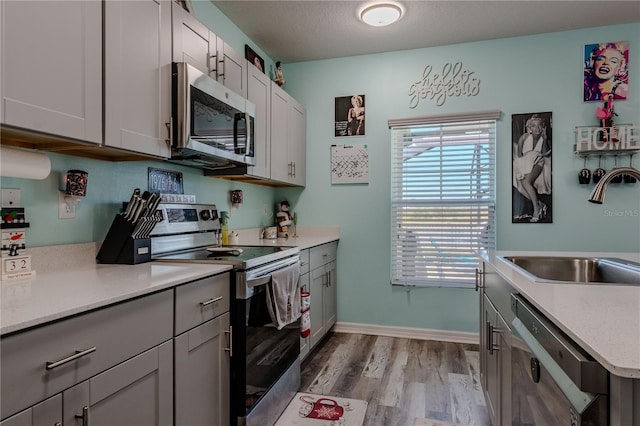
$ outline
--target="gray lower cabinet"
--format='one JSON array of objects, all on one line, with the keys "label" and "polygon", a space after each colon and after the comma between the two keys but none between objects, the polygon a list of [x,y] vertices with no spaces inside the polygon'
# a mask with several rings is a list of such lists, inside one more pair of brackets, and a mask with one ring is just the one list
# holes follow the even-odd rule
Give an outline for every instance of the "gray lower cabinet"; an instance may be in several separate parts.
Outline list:
[{"label": "gray lower cabinet", "polygon": [[310,248],[310,284],[309,284],[311,296],[311,323],[310,350],[326,335],[337,320],[337,242],[334,242]]},{"label": "gray lower cabinet", "polygon": [[126,425],[164,425],[169,426],[173,424],[173,374],[172,343],[168,341],[106,371],[63,392],[63,425],[79,424],[95,426]]},{"label": "gray lower cabinet", "polygon": [[175,383],[175,425],[230,425],[230,402],[229,398],[230,378],[230,318],[229,314],[230,292],[230,274],[226,273],[180,286],[176,288],[176,335],[174,339],[175,361],[174,369]]},{"label": "gray lower cabinet", "polygon": [[[75,416],[91,416],[93,425],[134,424],[159,425],[171,424],[173,416],[172,394],[173,386],[172,370],[173,366],[172,338],[173,291],[165,291],[3,337],[0,346],[0,381],[2,426],[16,424],[15,417],[27,419],[26,424],[57,424],[62,416],[63,424],[75,424]],[[38,420],[51,417],[52,422]]]},{"label": "gray lower cabinet", "polygon": [[58,394],[48,399],[5,420],[0,422],[0,426],[36,426],[41,425],[62,426],[62,394]]},{"label": "gray lower cabinet", "polygon": [[509,324],[513,318],[510,308],[510,295],[514,290],[506,281],[501,278],[489,264],[484,263],[482,269],[477,276],[480,295],[480,378],[490,418],[493,425],[511,424],[511,332]]}]

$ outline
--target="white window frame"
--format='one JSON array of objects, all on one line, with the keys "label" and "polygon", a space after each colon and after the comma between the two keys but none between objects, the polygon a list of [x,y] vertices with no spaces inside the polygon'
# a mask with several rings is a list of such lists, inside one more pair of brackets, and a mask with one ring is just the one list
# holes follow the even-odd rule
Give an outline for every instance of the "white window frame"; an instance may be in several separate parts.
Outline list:
[{"label": "white window frame", "polygon": [[391,284],[422,287],[453,287],[474,288],[475,270],[478,266],[477,251],[495,249],[495,167],[496,123],[501,111],[479,112],[389,120],[392,138],[391,169]]}]

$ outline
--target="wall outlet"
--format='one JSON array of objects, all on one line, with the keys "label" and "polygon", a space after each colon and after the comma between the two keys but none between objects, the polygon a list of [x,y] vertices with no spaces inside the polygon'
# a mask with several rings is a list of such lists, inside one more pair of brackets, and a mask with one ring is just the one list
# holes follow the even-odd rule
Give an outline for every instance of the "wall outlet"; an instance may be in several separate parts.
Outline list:
[{"label": "wall outlet", "polygon": [[1,189],[0,200],[1,207],[20,207],[20,200],[21,196],[20,193],[20,189]]},{"label": "wall outlet", "polygon": [[68,219],[75,218],[75,214],[76,206],[74,205],[69,206],[65,200],[65,193],[61,191],[58,191],[59,197],[59,219]]}]

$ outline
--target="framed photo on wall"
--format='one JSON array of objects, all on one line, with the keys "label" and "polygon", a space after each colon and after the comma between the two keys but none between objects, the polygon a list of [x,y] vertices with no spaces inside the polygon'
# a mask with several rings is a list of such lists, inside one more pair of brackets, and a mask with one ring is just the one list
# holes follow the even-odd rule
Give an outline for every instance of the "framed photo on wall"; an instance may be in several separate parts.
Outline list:
[{"label": "framed photo on wall", "polygon": [[552,112],[537,112],[536,113],[516,114],[512,115],[512,223],[552,223],[553,212],[552,195]]},{"label": "framed photo on wall", "polygon": [[245,58],[251,63],[264,73],[265,73],[265,63],[263,59],[248,45],[245,45]]},{"label": "framed photo on wall", "polygon": [[350,95],[352,96],[335,97],[335,118],[334,125],[335,137],[356,136],[365,136],[365,95]]},{"label": "framed photo on wall", "polygon": [[619,41],[615,42],[607,42],[585,45],[584,50],[583,65],[584,69],[583,74],[583,101],[606,101],[609,96],[613,94],[615,100],[622,100],[627,99],[628,95],[629,75],[629,42],[625,41]]}]

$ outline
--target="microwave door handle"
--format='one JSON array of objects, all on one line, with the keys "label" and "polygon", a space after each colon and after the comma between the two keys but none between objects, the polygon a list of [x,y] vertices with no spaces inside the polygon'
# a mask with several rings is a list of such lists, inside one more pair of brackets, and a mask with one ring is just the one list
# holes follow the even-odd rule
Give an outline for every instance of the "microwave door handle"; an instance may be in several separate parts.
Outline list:
[{"label": "microwave door handle", "polygon": [[237,153],[238,145],[238,135],[239,121],[243,119],[243,115],[240,113],[236,113],[234,116],[234,130],[233,134],[234,148],[234,153]]}]

